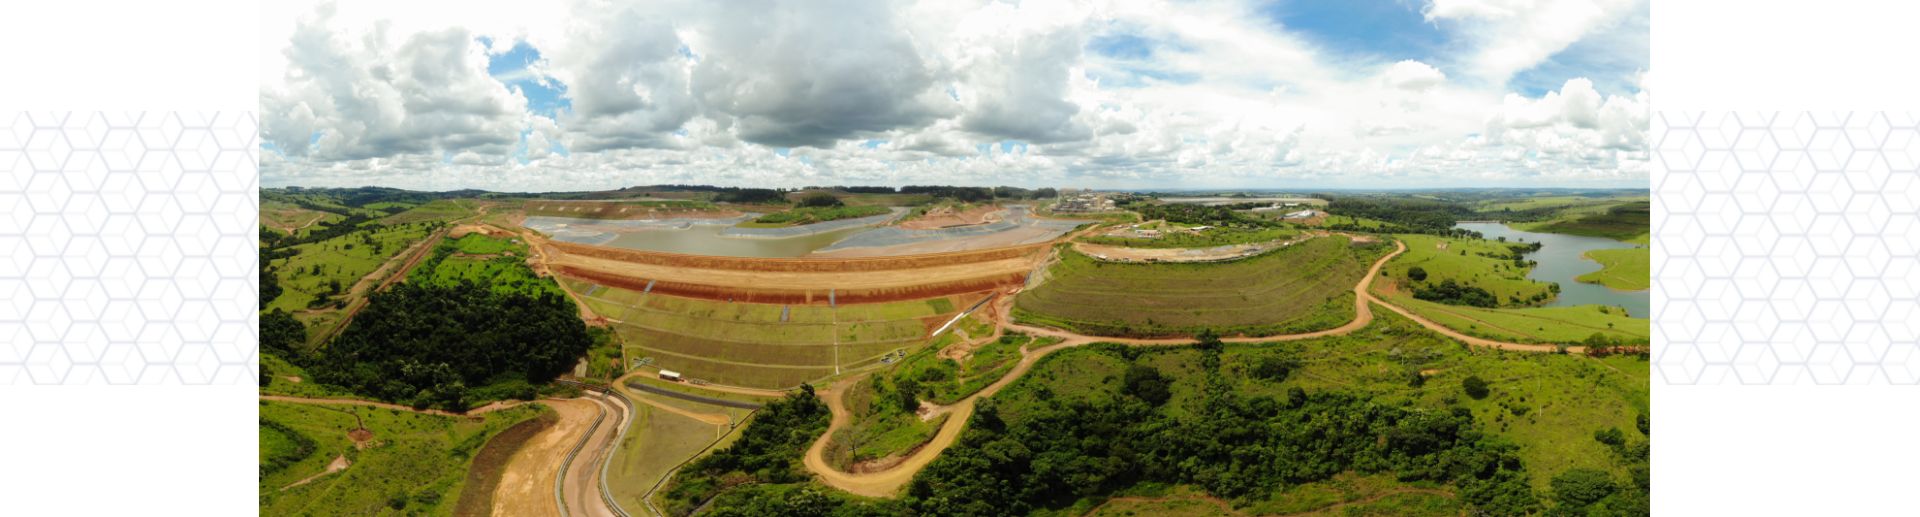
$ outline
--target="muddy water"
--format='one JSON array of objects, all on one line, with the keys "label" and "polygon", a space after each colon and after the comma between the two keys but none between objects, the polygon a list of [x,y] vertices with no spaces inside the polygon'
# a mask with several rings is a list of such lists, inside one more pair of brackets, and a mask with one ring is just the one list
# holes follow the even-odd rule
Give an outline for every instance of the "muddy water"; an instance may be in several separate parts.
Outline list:
[{"label": "muddy water", "polygon": [[720,234],[729,227],[717,225],[694,225],[686,229],[667,229],[622,233],[604,245],[642,250],[688,254],[770,258],[803,256],[854,234],[871,229],[866,227],[847,228],[814,234],[779,238],[752,238],[730,237]]}]

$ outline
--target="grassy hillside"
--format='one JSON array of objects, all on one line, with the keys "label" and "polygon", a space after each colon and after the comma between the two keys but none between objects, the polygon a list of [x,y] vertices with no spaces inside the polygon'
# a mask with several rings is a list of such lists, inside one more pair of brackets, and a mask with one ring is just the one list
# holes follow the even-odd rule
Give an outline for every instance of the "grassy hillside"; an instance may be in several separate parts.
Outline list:
[{"label": "grassy hillside", "polygon": [[770,388],[787,388],[834,374],[839,370],[873,363],[894,350],[918,348],[926,339],[928,331],[977,299],[942,298],[873,304],[849,304],[837,306],[730,303],[639,292],[568,280],[568,288],[579,294],[595,313],[615,320],[613,328],[627,348],[627,358],[652,358],[656,366],[681,372],[688,377],[723,384]]},{"label": "grassy hillside", "polygon": [[1650,249],[1645,247],[1624,249],[1605,249],[1589,251],[1585,255],[1603,265],[1601,270],[1579,276],[1577,281],[1600,284],[1611,288],[1623,290],[1645,290],[1650,288]]},{"label": "grassy hillside", "polygon": [[[303,439],[313,443],[310,453],[278,470],[262,473],[258,488],[261,513],[275,515],[452,515],[475,453],[494,436],[512,426],[549,410],[531,405],[493,412],[474,418],[436,416],[387,409],[260,402],[262,456],[285,455],[294,441]],[[344,458],[349,466],[338,472],[323,474],[336,458]],[[347,433],[361,427],[372,433],[358,444]]]},{"label": "grassy hillside", "polygon": [[1098,335],[1192,335],[1209,328],[1224,334],[1266,335],[1316,330],[1340,326],[1354,317],[1351,290],[1375,258],[1388,251],[1383,244],[1353,246],[1346,237],[1317,238],[1254,257],[1223,263],[1187,264],[1109,263],[1067,249],[1061,250],[1059,263],[1049,268],[1044,283],[1019,295],[1014,314],[1023,321]]}]

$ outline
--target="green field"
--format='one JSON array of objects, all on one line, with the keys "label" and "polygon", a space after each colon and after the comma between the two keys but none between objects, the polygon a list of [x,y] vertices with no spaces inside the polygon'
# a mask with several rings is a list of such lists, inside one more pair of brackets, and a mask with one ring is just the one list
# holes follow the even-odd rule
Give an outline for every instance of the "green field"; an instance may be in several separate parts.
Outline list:
[{"label": "green field", "polygon": [[1489,339],[1527,343],[1578,344],[1596,333],[1629,343],[1647,343],[1650,338],[1650,319],[1631,317],[1619,309],[1595,305],[1565,307],[1485,308],[1444,304],[1414,299],[1410,295],[1385,295],[1387,300],[1435,322],[1466,334]]},{"label": "green field", "polygon": [[[261,513],[280,515],[451,515],[464,485],[473,456],[490,438],[516,423],[530,419],[548,410],[539,406],[524,406],[490,413],[474,418],[435,416],[395,410],[344,406],[324,406],[267,402],[259,402],[260,418],[313,441],[313,452],[281,469],[261,476],[258,488]],[[262,457],[282,453],[293,440],[282,430],[262,425]],[[291,485],[323,472],[337,457],[345,457],[351,464],[340,472],[322,475],[296,487]],[[363,447],[357,447],[347,433],[362,425],[373,434]]]},{"label": "green field", "polygon": [[1082,238],[1083,243],[1145,248],[1195,248],[1257,243],[1286,239],[1296,236],[1299,232],[1291,229],[1279,228],[1246,229],[1236,228],[1211,228],[1196,233],[1182,231],[1164,234],[1158,237],[1140,237],[1096,235]]},{"label": "green field", "polygon": [[1601,249],[1587,252],[1585,256],[1598,262],[1603,266],[1601,270],[1579,276],[1576,280],[1583,282],[1600,284],[1614,289],[1627,290],[1645,290],[1650,288],[1650,249],[1645,247],[1624,249]]},{"label": "green field", "polygon": [[467,199],[458,199],[454,200],[437,200],[416,206],[399,213],[382,218],[380,222],[384,224],[403,224],[437,220],[447,221],[466,217],[476,214],[476,201]]},{"label": "green field", "polygon": [[1103,262],[1065,248],[1060,253],[1061,260],[1047,270],[1045,282],[1022,293],[1016,301],[1014,315],[1021,321],[1064,328],[1085,334],[1153,336],[1158,335],[1191,335],[1208,328],[1223,334],[1269,335],[1334,328],[1353,319],[1352,288],[1375,259],[1389,250],[1381,243],[1352,246],[1347,238],[1337,236],[1313,239],[1253,257],[1222,263],[1190,264],[1148,264]]},{"label": "green field", "polygon": [[1387,278],[1394,279],[1401,289],[1409,291],[1407,272],[1417,266],[1428,274],[1423,285],[1434,285],[1450,279],[1462,285],[1481,288],[1492,294],[1502,307],[1530,306],[1536,300],[1545,300],[1553,296],[1549,284],[1526,278],[1531,266],[1517,265],[1508,257],[1512,252],[1506,243],[1481,239],[1452,238],[1415,234],[1401,234],[1393,236],[1406,244],[1408,250],[1382,268]]},{"label": "green field", "polygon": [[1640,201],[1607,205],[1590,206],[1572,210],[1565,210],[1559,217],[1549,220],[1526,223],[1515,223],[1512,227],[1524,231],[1556,233],[1607,238],[1646,245],[1650,235],[1650,202]]},{"label": "green field", "polygon": [[591,310],[615,321],[612,326],[626,347],[627,359],[652,358],[654,366],[680,372],[687,377],[722,384],[766,388],[788,388],[878,361],[889,352],[920,347],[926,341],[927,333],[976,300],[953,297],[872,304],[851,304],[838,306],[731,303],[670,296],[602,286],[569,280],[567,288],[581,294]]}]

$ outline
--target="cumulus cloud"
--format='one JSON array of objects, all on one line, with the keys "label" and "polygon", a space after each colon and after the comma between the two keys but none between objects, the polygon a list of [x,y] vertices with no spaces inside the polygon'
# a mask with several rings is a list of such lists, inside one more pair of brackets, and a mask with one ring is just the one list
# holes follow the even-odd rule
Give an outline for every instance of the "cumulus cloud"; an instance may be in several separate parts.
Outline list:
[{"label": "cumulus cloud", "polygon": [[[1302,34],[1263,21],[1256,5],[1235,0],[1188,3],[1051,0],[1004,2],[610,2],[585,0],[537,13],[392,6],[377,0],[340,0],[341,6],[304,7],[272,41],[262,88],[263,184],[540,191],[608,188],[658,182],[792,187],[815,184],[1007,184],[1133,188],[1283,186],[1457,186],[1495,183],[1632,185],[1646,181],[1647,103],[1637,78],[1622,78],[1614,65],[1582,69],[1592,60],[1551,57],[1577,41],[1581,53],[1644,37],[1644,24],[1610,21],[1644,6],[1637,0],[1434,0],[1418,12],[1453,37],[1437,56],[1333,56]],[[522,45],[538,51],[537,60],[490,78],[488,64]],[[548,84],[553,92],[522,91],[505,84]],[[1507,80],[1522,70],[1528,87],[1510,88]]]},{"label": "cumulus cloud", "polygon": [[719,21],[696,32],[693,50],[700,57],[692,72],[692,89],[714,116],[730,118],[740,139],[780,147],[831,147],[836,140],[927,124],[950,113],[952,102],[935,84],[935,77],[910,35],[897,27],[894,12],[888,4],[857,1],[806,2],[745,1],[720,3],[712,18]]},{"label": "cumulus cloud", "polygon": [[562,116],[568,128],[569,148],[584,152],[635,147],[672,147],[668,135],[690,120],[697,110],[688,85],[687,60],[681,53],[683,45],[669,22],[648,16],[632,6],[609,7],[610,15],[576,18],[568,29],[567,38],[548,53],[555,78],[567,85],[572,110]]},{"label": "cumulus cloud", "polygon": [[353,160],[407,153],[454,153],[466,151],[503,154],[515,143],[526,113],[526,99],[487,75],[485,49],[465,29],[455,28],[412,34],[395,42],[381,26],[352,30],[328,27],[331,9],[323,5],[312,18],[300,21],[283,53],[288,63],[285,83],[262,88],[263,134],[286,153],[324,160]]},{"label": "cumulus cloud", "polygon": [[1446,75],[1433,66],[1414,60],[1405,60],[1394,63],[1387,68],[1382,77],[1386,85],[1399,89],[1413,91],[1422,91],[1440,84],[1446,80]]}]

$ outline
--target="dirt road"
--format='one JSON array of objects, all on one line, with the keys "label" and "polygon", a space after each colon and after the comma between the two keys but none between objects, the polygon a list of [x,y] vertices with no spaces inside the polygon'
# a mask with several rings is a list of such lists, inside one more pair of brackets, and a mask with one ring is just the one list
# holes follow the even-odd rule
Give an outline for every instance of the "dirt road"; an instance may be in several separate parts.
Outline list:
[{"label": "dirt road", "polygon": [[558,515],[552,488],[567,453],[578,442],[599,413],[593,402],[577,399],[543,401],[553,408],[558,418],[555,424],[524,443],[508,462],[501,474],[501,479],[493,497],[492,516],[539,516]]},{"label": "dirt road", "polygon": [[565,516],[618,517],[618,513],[608,507],[601,493],[599,481],[603,463],[609,458],[618,436],[625,427],[630,416],[620,404],[600,395],[589,395],[582,398],[597,410],[596,422],[589,424],[589,430],[576,445],[578,453],[568,461],[562,452],[563,470],[557,480],[561,505],[565,506]]}]

